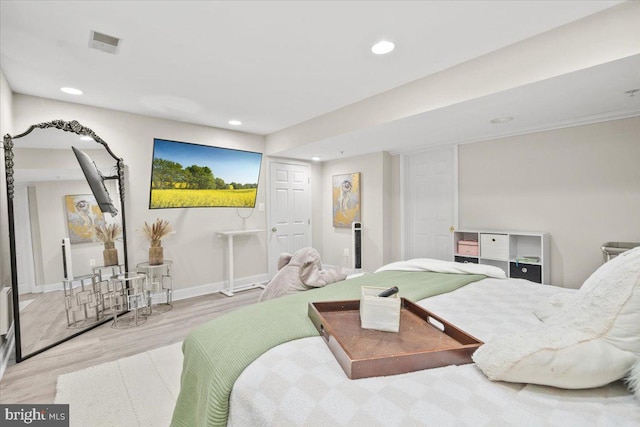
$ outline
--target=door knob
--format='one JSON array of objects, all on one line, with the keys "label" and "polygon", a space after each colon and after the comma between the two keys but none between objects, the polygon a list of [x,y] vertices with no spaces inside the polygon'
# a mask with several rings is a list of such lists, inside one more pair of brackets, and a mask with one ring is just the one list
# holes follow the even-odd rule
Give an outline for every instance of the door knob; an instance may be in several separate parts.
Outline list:
[{"label": "door knob", "polygon": [[274,227],[270,230],[273,232],[277,232],[277,228],[275,227]]}]

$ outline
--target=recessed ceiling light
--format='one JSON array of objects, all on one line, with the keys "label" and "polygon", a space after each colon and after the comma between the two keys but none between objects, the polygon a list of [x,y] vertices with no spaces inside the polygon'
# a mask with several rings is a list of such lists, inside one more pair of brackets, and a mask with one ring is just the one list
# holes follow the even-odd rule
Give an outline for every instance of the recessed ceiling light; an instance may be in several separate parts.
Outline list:
[{"label": "recessed ceiling light", "polygon": [[493,124],[499,124],[508,122],[513,120],[515,118],[511,117],[498,117],[500,118],[496,118],[490,121]]},{"label": "recessed ceiling light", "polygon": [[395,46],[395,44],[389,41],[387,41],[383,40],[375,44],[371,47],[371,50],[374,54],[381,55],[389,53],[394,50]]},{"label": "recessed ceiling light", "polygon": [[229,125],[238,126],[242,124],[242,122],[238,120],[231,120],[227,123],[231,124]]},{"label": "recessed ceiling light", "polygon": [[319,161],[320,159],[320,157],[316,156],[314,156],[310,159],[313,161]]},{"label": "recessed ceiling light", "polygon": [[83,93],[84,92],[80,90],[75,88],[67,87],[63,87],[59,89],[65,93],[73,95],[82,95]]},{"label": "recessed ceiling light", "polygon": [[93,141],[93,138],[89,136],[83,136],[79,138],[82,140],[87,141]]}]

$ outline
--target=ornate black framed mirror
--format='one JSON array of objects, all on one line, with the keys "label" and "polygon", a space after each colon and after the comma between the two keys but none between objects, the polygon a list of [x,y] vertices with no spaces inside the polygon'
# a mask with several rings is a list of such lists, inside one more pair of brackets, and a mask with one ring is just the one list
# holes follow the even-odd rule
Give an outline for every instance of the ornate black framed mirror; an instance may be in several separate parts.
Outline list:
[{"label": "ornate black framed mirror", "polygon": [[22,134],[4,136],[9,237],[16,353],[16,362],[20,362],[113,319],[113,314],[109,302],[109,276],[128,271],[127,242],[124,199],[125,195],[124,163],[95,132],[75,121],[56,120],[32,125]]}]

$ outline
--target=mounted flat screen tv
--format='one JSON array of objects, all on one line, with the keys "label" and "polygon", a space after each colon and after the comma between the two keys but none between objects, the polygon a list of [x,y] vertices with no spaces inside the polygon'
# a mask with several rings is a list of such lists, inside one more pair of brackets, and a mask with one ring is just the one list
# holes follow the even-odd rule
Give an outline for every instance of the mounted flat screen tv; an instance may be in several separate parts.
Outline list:
[{"label": "mounted flat screen tv", "polygon": [[114,216],[117,215],[117,210],[104,184],[104,177],[95,164],[87,154],[75,147],[71,147],[74,153],[96,200],[100,209],[104,213],[110,213]]},{"label": "mounted flat screen tv", "polygon": [[155,138],[154,143],[149,209],[205,207],[222,207],[255,208],[262,157],[261,153],[160,139]]}]

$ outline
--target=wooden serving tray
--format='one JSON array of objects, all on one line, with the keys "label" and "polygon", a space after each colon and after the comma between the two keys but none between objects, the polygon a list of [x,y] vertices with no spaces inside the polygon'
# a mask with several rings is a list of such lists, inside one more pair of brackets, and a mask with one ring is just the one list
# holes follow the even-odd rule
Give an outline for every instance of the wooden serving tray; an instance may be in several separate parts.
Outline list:
[{"label": "wooden serving tray", "polygon": [[386,332],[361,328],[359,313],[360,300],[309,303],[308,315],[348,377],[352,379],[391,375],[450,365],[459,365],[472,363],[471,355],[483,343],[440,317],[402,297],[399,332]]}]

